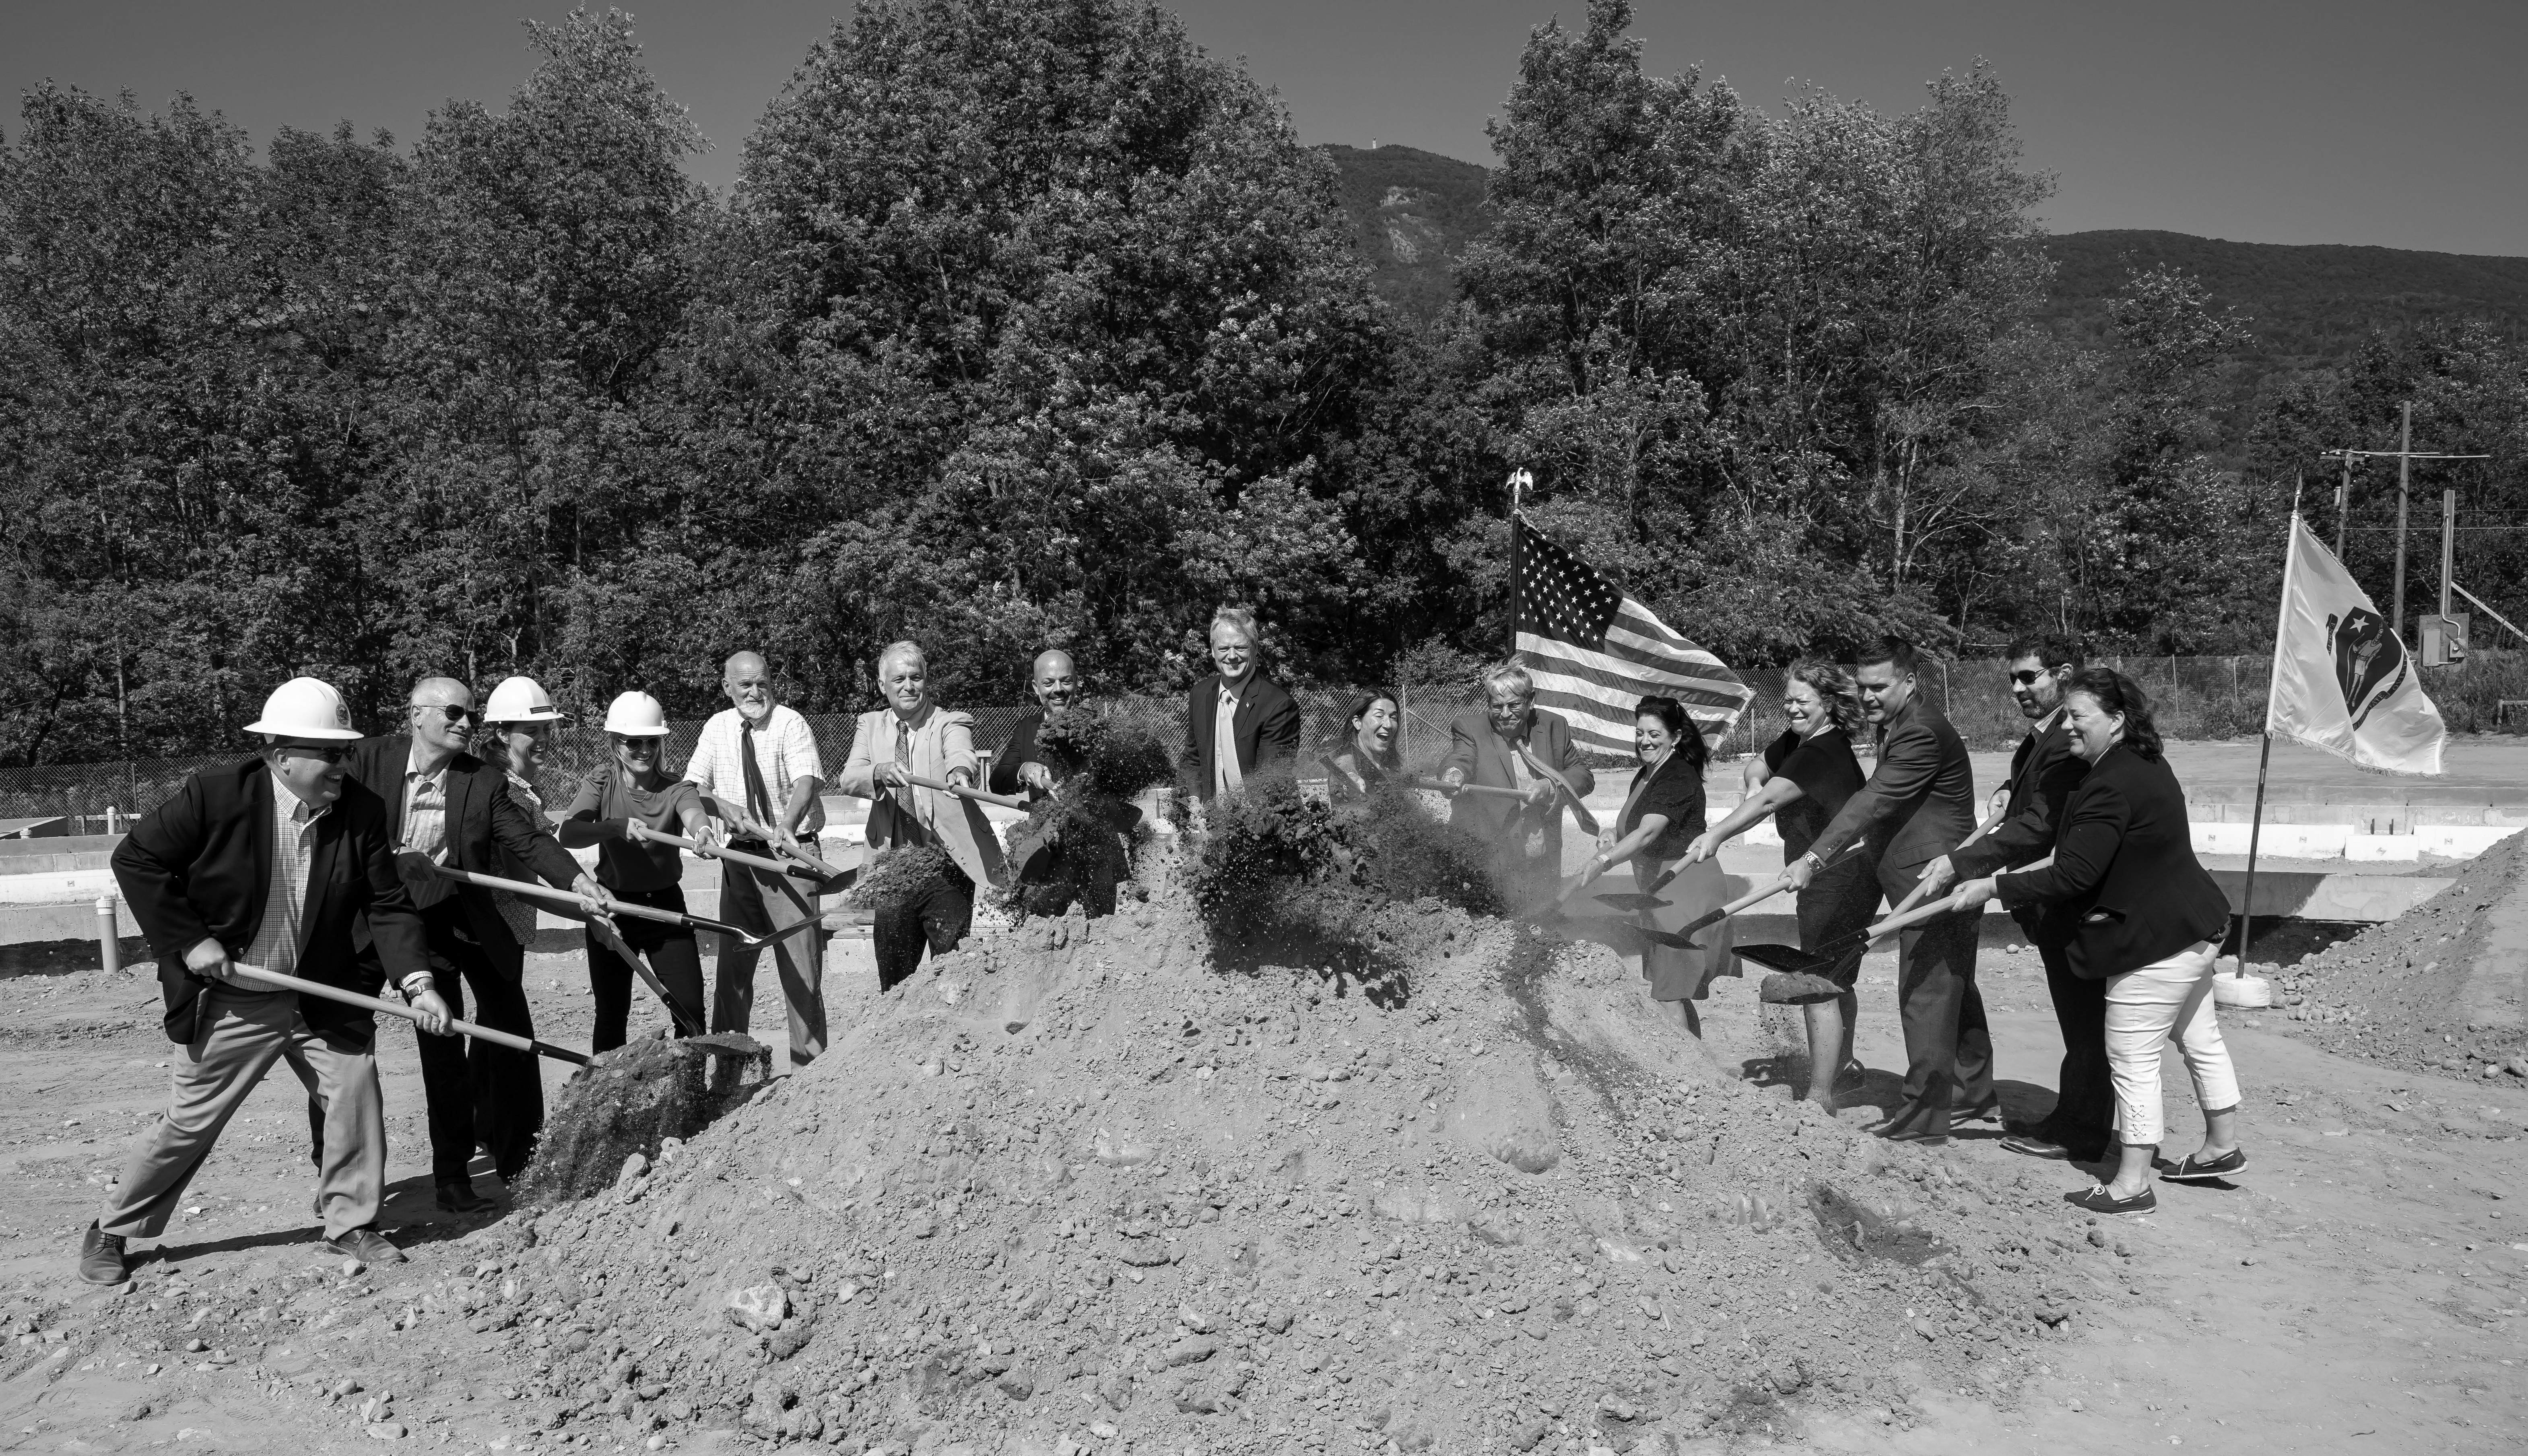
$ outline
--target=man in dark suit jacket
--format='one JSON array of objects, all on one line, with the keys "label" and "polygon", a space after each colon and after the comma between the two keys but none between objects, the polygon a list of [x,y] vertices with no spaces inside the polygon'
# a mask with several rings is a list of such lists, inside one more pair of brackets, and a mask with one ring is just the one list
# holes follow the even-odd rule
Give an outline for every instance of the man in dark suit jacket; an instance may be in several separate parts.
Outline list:
[{"label": "man in dark suit jacket", "polygon": [[1204,803],[1242,786],[1245,777],[1275,766],[1288,767],[1296,764],[1302,728],[1300,709],[1287,692],[1260,672],[1260,636],[1251,610],[1228,605],[1216,611],[1208,636],[1216,673],[1199,678],[1188,691],[1186,743],[1183,762],[1189,790]]},{"label": "man in dark suit jacket", "polygon": [[[1458,715],[1451,723],[1451,746],[1439,776],[1451,798],[1450,822],[1494,846],[1494,868],[1505,886],[1560,874],[1563,809],[1573,797],[1584,798],[1595,789],[1594,775],[1576,748],[1567,721],[1552,710],[1534,707],[1534,683],[1523,668],[1509,662],[1488,669],[1483,680],[1487,707]],[[1458,793],[1466,785],[1521,790],[1526,799]]]},{"label": "man in dark suit jacket", "polygon": [[[263,754],[192,774],[175,796],[135,823],[111,857],[118,884],[158,958],[167,1034],[177,1047],[171,1107],[133,1151],[104,1212],[83,1239],[79,1273],[92,1283],[120,1283],[126,1276],[125,1240],[159,1236],[227,1121],[276,1061],[286,1060],[316,1100],[332,1156],[321,1161],[319,1205],[329,1251],[376,1264],[404,1257],[373,1226],[383,1198],[386,1147],[371,1012],[262,983],[236,967],[255,966],[375,997],[390,978],[443,1042],[449,1011],[434,988],[419,918],[395,868],[382,803],[345,777],[342,760],[352,734],[339,695],[320,680],[296,678],[274,693],[252,731],[267,735]],[[354,951],[353,924],[366,917],[373,955]]]},{"label": "man in dark suit jacket", "polygon": [[[2067,802],[2089,768],[2078,754],[2063,711],[2064,686],[2082,666],[2078,643],[2067,636],[2041,633],[2013,642],[2008,656],[2012,695],[2031,728],[2013,754],[2006,807],[1996,826],[1924,871],[1935,887],[1949,880],[1981,878],[2036,862],[2053,854]],[[2065,1043],[2055,1106],[2044,1118],[2005,1139],[2003,1147],[2028,1156],[2092,1162],[2104,1157],[2113,1143],[2114,1092],[2106,1056],[2104,983],[2074,976],[2064,955],[2073,922],[2043,906],[2014,907],[2012,914],[2039,953]]]},{"label": "man in dark suit jacket", "polygon": [[[354,747],[350,774],[384,800],[390,836],[398,850],[418,852],[452,868],[500,875],[503,856],[552,884],[605,905],[605,891],[509,794],[504,773],[463,751],[476,716],[472,690],[450,678],[424,678],[409,697],[407,733],[362,740]],[[504,1183],[514,1183],[532,1153],[544,1119],[541,1070],[533,1054],[482,1043],[422,1040],[420,1052],[439,1201],[451,1212],[470,1212],[486,1205],[471,1187],[470,1163],[479,1139]],[[415,890],[432,964],[456,1015],[464,1015],[462,986],[473,989],[479,1024],[526,1037],[535,1034],[523,984],[523,950],[487,889],[438,880]]]},{"label": "man in dark suit jacket", "polygon": [[[1865,713],[1883,730],[1876,763],[1871,775],[1788,872],[1795,889],[1855,839],[1865,835],[1887,844],[1879,862],[1880,889],[1892,904],[1918,887],[1926,866],[1954,851],[1975,827],[1973,774],[1966,747],[1945,716],[1919,697],[1918,654],[1910,644],[1890,638],[1863,657],[1856,677]],[[1899,1000],[1909,1059],[1904,1105],[1874,1130],[1890,1139],[1945,1144],[1953,1116],[1975,1120],[1997,1115],[1988,1026],[1974,973],[1979,928],[1974,915],[1941,916],[1900,931]]]},{"label": "man in dark suit jacket", "polygon": [[1030,669],[1030,690],[1040,706],[1023,714],[1014,727],[1010,738],[993,756],[987,786],[994,793],[1015,796],[1025,794],[1032,800],[1050,793],[1058,776],[1055,770],[1037,752],[1035,738],[1046,719],[1068,712],[1078,698],[1077,668],[1069,654],[1056,649],[1039,652]]}]

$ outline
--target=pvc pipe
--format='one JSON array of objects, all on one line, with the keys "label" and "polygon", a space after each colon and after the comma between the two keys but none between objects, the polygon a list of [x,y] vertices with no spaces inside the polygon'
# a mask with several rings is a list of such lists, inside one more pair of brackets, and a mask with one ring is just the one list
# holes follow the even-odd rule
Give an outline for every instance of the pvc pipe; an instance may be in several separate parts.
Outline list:
[{"label": "pvc pipe", "polygon": [[119,950],[119,931],[116,899],[112,896],[101,896],[95,902],[95,910],[98,917],[97,930],[101,967],[108,974],[118,973],[121,968]]}]

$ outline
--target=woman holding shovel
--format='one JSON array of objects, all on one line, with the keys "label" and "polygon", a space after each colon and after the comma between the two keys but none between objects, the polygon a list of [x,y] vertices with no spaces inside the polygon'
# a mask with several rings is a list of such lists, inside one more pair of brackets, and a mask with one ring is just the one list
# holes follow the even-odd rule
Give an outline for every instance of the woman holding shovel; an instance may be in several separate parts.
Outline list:
[{"label": "woman holding shovel", "polygon": [[[1851,743],[1863,719],[1853,679],[1832,664],[1803,659],[1786,670],[1783,706],[1788,728],[1745,768],[1746,795],[1736,808],[1694,840],[1684,855],[1689,863],[1711,860],[1726,842],[1771,814],[1782,840],[1785,865],[1798,860],[1866,781]],[[1805,949],[1851,942],[1849,949],[1820,973],[1767,975],[1763,1000],[1804,1007],[1812,1072],[1805,1099],[1832,1110],[1834,1086],[1845,1069],[1860,1070],[1851,1054],[1858,1001],[1854,988],[1867,945],[1855,938],[1870,923],[1879,901],[1875,849],[1865,842],[1861,850],[1841,856],[1797,894],[1800,943]]]},{"label": "woman holding shovel", "polygon": [[[1636,712],[1636,749],[1642,764],[1613,829],[1602,836],[1600,848],[1581,869],[1582,883],[1629,858],[1638,889],[1665,902],[1637,911],[1643,928],[1673,933],[1728,901],[1724,876],[1715,862],[1690,863],[1681,858],[1707,815],[1703,776],[1709,750],[1680,702],[1671,697],[1654,696],[1641,699]],[[1693,1003],[1708,998],[1712,979],[1741,973],[1731,950],[1731,929],[1724,919],[1696,947],[1644,943],[1641,968],[1654,1000],[1675,1004],[1683,1029],[1700,1038],[1700,1019]]]},{"label": "woman holding shovel", "polygon": [[[599,880],[617,901],[684,913],[679,850],[674,846],[632,836],[634,821],[657,833],[703,840],[708,821],[696,785],[668,776],[662,763],[667,727],[661,703],[646,693],[626,692],[612,701],[604,723],[614,760],[591,774],[581,786],[556,833],[564,848],[600,847]],[[625,949],[645,954],[669,999],[668,1009],[679,1036],[700,1034],[704,1028],[704,984],[695,933],[689,925],[626,916],[617,921],[622,940],[609,942],[591,929],[585,941],[596,1015],[592,1049],[600,1054],[625,1044],[636,968],[624,960]]]}]

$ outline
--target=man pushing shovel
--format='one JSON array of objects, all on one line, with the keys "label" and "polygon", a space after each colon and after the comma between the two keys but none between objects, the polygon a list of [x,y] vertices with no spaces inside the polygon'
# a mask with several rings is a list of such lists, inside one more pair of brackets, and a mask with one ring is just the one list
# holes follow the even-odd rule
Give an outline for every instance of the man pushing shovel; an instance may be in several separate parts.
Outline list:
[{"label": "man pushing shovel", "polygon": [[[236,968],[240,962],[372,996],[388,980],[399,988],[425,1032],[447,1035],[449,1012],[434,986],[421,918],[395,867],[385,804],[346,775],[348,745],[357,738],[338,691],[320,680],[298,677],[275,689],[250,731],[264,736],[259,755],[193,773],[174,797],[138,821],[111,857],[119,888],[158,956],[167,1034],[178,1045],[169,1109],[132,1152],[103,1213],[84,1233],[78,1269],[87,1282],[112,1285],[128,1278],[126,1239],[160,1235],[227,1122],[276,1062],[286,1060],[321,1108],[325,1134],[318,1199],[327,1252],[373,1264],[400,1262],[404,1256],[374,1225],[383,1198],[386,1147],[372,1013],[261,985]],[[355,952],[352,927],[365,912],[374,961]]]}]

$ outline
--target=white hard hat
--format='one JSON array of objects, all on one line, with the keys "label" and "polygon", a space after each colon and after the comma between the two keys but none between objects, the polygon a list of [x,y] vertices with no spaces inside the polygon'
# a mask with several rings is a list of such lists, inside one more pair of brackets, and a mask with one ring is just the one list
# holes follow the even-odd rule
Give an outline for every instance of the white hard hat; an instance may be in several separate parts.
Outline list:
[{"label": "white hard hat", "polygon": [[616,697],[609,705],[604,724],[605,732],[631,737],[663,737],[669,732],[663,708],[658,701],[646,693],[631,690]]},{"label": "white hard hat", "polygon": [[302,676],[289,680],[269,694],[259,719],[245,727],[247,732],[303,740],[352,740],[363,736],[353,729],[341,694],[332,685],[315,678]]},{"label": "white hard hat", "polygon": [[482,716],[484,723],[549,722],[557,721],[562,716],[553,706],[549,694],[533,679],[523,676],[511,676],[499,684],[491,694]]}]

